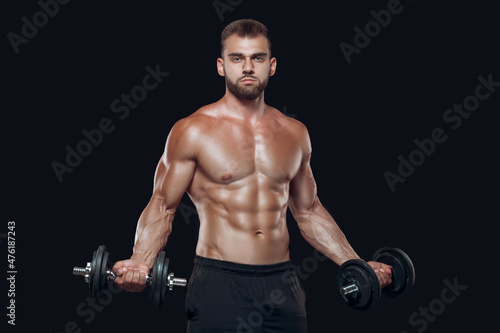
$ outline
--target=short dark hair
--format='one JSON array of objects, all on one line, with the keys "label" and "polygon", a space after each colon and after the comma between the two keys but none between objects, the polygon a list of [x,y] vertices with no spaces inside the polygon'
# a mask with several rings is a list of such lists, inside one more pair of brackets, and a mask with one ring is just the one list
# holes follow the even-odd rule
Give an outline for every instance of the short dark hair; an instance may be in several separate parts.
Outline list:
[{"label": "short dark hair", "polygon": [[267,39],[269,48],[269,51],[271,51],[271,41],[269,32],[266,26],[260,22],[252,19],[241,19],[231,23],[226,26],[222,32],[221,37],[221,55],[223,55],[226,40],[232,35],[236,33],[241,37],[255,37],[261,35]]}]

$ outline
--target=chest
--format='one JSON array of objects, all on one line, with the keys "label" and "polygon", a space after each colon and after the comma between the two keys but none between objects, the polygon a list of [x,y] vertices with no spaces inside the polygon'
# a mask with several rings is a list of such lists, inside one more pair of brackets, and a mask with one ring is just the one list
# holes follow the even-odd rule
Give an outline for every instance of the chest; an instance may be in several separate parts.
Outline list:
[{"label": "chest", "polygon": [[288,181],[297,173],[302,156],[300,147],[295,137],[285,128],[271,122],[268,122],[254,128],[250,128],[243,126],[233,125],[214,128],[208,136],[204,138],[203,147],[198,156],[197,166],[211,181],[219,183],[231,183],[252,175],[269,178],[279,183]]}]

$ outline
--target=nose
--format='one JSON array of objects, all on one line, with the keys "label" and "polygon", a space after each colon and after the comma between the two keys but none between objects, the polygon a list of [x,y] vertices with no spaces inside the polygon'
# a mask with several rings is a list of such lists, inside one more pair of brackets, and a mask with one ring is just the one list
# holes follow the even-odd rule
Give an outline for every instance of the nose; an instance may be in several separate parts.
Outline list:
[{"label": "nose", "polygon": [[242,67],[243,74],[254,74],[254,69],[252,61],[248,59],[247,59],[242,63],[243,69]]}]

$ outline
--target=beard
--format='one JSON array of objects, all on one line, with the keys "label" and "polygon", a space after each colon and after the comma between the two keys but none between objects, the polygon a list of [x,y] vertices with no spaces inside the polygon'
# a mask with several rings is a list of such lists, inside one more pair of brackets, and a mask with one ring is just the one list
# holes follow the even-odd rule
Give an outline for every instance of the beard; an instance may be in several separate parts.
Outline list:
[{"label": "beard", "polygon": [[[250,75],[246,75],[235,82],[231,81],[226,75],[225,77],[226,85],[229,91],[233,93],[236,97],[249,100],[253,100],[260,96],[266,87],[270,78],[268,77],[262,82],[258,79]],[[240,86],[239,83],[242,79],[251,78],[257,81],[257,85],[251,86]]]}]

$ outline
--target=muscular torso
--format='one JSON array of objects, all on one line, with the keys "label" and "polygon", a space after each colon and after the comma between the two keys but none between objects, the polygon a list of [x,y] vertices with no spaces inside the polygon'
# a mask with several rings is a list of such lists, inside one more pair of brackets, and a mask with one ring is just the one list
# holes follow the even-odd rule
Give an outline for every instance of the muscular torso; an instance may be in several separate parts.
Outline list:
[{"label": "muscular torso", "polygon": [[187,191],[198,211],[200,222],[199,236],[196,253],[201,256],[217,259],[252,264],[270,264],[289,260],[289,237],[286,222],[286,212],[288,204],[290,182],[299,170],[303,154],[303,147],[299,136],[300,127],[294,120],[285,116],[275,109],[267,107],[263,117],[252,123],[231,117],[221,115],[213,105],[201,109],[191,116],[197,129],[197,139],[200,144],[196,158],[196,170]]}]

